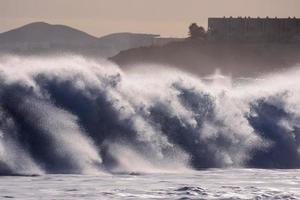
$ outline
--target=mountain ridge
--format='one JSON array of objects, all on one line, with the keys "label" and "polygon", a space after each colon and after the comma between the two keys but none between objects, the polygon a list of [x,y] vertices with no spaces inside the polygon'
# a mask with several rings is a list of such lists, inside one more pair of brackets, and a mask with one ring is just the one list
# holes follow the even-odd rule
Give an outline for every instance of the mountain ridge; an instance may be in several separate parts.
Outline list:
[{"label": "mountain ridge", "polygon": [[158,34],[132,33],[126,32],[109,34],[101,37],[97,37],[80,30],[65,25],[55,24],[51,24],[44,22],[34,22],[2,33],[0,33],[0,52],[4,52],[20,54],[34,54],[58,52],[60,51],[78,53],[91,56],[109,57],[115,55],[121,51],[133,48],[152,45],[154,40],[158,38],[168,42],[170,39],[159,38]]}]

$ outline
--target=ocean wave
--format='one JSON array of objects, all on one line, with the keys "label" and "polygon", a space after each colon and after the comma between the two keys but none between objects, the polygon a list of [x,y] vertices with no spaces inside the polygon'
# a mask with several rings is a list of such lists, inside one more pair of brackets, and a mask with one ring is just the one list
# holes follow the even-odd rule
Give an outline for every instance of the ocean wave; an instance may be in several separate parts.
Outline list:
[{"label": "ocean wave", "polygon": [[295,68],[286,72],[262,76],[257,79],[249,79],[242,81],[218,74],[207,78],[196,77],[190,74],[170,69],[164,66],[145,65],[135,70],[124,72],[112,63],[96,61],[79,56],[69,56],[56,57],[37,57],[1,56],[0,62],[0,174],[86,173],[109,173],[180,172],[195,169],[227,167],[286,168],[300,168],[300,87],[298,80],[300,69]]}]

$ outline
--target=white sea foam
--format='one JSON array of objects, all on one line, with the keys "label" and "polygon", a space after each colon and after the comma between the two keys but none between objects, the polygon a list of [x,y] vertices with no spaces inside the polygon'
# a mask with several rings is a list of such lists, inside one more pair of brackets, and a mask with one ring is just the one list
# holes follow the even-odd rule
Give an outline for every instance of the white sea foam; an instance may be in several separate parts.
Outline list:
[{"label": "white sea foam", "polygon": [[217,74],[212,76],[203,78],[162,66],[144,65],[125,73],[112,63],[102,63],[79,56],[70,56],[56,57],[38,57],[4,56],[0,57],[0,173],[84,173],[121,172],[147,172],[178,171],[215,167],[231,167],[296,168],[300,167],[300,156],[299,152],[300,140],[300,86],[298,79],[300,75],[300,67],[285,72],[267,75],[255,79],[239,80]]}]

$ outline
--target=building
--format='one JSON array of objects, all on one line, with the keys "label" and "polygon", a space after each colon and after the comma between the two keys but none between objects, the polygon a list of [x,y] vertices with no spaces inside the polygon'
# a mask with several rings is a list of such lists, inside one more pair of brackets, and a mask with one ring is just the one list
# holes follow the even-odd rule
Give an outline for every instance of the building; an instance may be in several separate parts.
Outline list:
[{"label": "building", "polygon": [[260,18],[240,17],[236,18],[230,17],[228,18],[225,17],[221,18],[208,18],[208,35],[211,40],[222,41],[247,41],[251,42],[256,41],[279,42],[296,41],[300,41],[300,19],[296,18]]}]

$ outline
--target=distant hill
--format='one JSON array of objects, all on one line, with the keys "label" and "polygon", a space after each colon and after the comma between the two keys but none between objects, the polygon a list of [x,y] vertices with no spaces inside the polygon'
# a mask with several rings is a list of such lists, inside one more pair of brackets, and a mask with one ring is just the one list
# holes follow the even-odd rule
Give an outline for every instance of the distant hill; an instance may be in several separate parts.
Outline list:
[{"label": "distant hill", "polygon": [[36,22],[21,27],[16,29],[11,30],[0,34],[0,40],[1,44],[9,44],[32,43],[70,43],[79,44],[93,42],[95,42],[99,39],[95,37],[83,32],[73,28],[67,26],[61,25],[51,25],[47,23],[41,22]]},{"label": "distant hill", "polygon": [[108,51],[110,55],[115,55],[119,53],[120,51],[129,49],[134,48],[148,46],[161,46],[170,42],[179,41],[183,40],[179,38],[162,38],[158,35],[152,34],[143,34],[129,33],[123,32],[125,33],[116,33],[105,36],[99,38],[98,43],[100,43],[102,48],[106,49],[106,51]]},{"label": "distant hill", "polygon": [[161,64],[175,67],[179,69],[187,71],[200,76],[204,76],[213,73],[218,69],[223,73],[234,76],[256,76],[265,73],[284,69],[296,65],[300,65],[300,45],[293,43],[233,43],[220,43],[202,40],[196,40],[186,39],[185,41],[177,42],[172,42],[160,47],[153,46],[151,47],[141,47],[123,51],[110,59],[125,69],[133,66],[147,63],[154,64]]},{"label": "distant hill", "polygon": [[35,22],[10,31],[0,34],[0,47],[1,51],[5,51],[19,53],[24,53],[47,52],[56,50],[60,50],[79,51],[88,46],[90,50],[95,48],[99,46],[98,42],[98,38],[95,37],[83,32],[66,26],[60,25],[52,25],[42,22]]},{"label": "distant hill", "polygon": [[6,52],[24,54],[49,53],[56,53],[62,51],[80,53],[86,55],[107,57],[112,56],[123,50],[144,46],[153,45],[153,43],[159,40],[164,40],[164,38],[159,38],[159,35],[147,34],[123,33],[117,33],[98,38],[76,29],[62,25],[53,25],[42,22],[35,22],[0,34],[0,52]]}]

